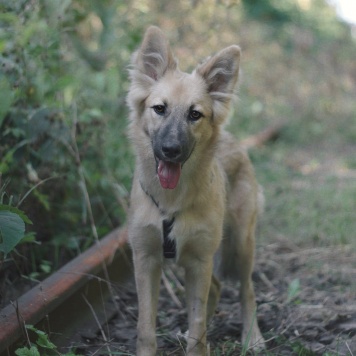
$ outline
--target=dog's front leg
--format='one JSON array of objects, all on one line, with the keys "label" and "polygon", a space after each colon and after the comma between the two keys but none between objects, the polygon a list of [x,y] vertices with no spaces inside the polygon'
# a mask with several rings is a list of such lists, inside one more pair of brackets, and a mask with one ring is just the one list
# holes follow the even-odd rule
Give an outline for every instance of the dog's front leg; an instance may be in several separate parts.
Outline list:
[{"label": "dog's front leg", "polygon": [[137,328],[137,356],[152,356],[156,355],[157,346],[155,328],[156,330],[156,323],[157,305],[160,285],[161,269],[161,260],[158,256],[141,251],[134,251],[134,258],[135,276],[138,299],[138,315],[139,313]]},{"label": "dog's front leg", "polygon": [[206,355],[206,337],[207,329],[206,325],[207,321],[207,303],[211,281],[213,260],[204,261],[198,260],[195,255],[185,267],[186,290],[188,311],[189,323],[189,331],[187,347],[187,354],[190,356],[201,356]]}]

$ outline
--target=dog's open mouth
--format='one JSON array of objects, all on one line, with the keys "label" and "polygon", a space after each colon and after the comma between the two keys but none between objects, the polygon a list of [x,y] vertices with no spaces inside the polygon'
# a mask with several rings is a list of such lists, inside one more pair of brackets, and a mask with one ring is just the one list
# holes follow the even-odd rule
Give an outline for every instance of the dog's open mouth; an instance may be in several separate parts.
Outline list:
[{"label": "dog's open mouth", "polygon": [[162,188],[167,189],[175,189],[178,183],[180,177],[181,171],[181,163],[177,163],[160,160],[159,159],[157,170],[157,172]]}]

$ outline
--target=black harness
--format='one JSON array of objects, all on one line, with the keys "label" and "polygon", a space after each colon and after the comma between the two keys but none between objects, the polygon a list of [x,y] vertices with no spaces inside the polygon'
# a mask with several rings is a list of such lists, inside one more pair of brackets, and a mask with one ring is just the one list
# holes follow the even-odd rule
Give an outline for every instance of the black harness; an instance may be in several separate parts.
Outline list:
[{"label": "black harness", "polygon": [[173,224],[175,219],[174,216],[171,220],[164,219],[162,223],[163,239],[163,254],[165,258],[175,258],[176,256],[176,241],[173,239],[169,239],[169,235],[173,227]]},{"label": "black harness", "polygon": [[[163,245],[162,244],[163,250],[163,256],[166,258],[175,258],[176,256],[176,241],[173,239],[169,238],[169,235],[172,230],[175,219],[174,215],[171,219],[163,219],[162,223]],[[151,200],[158,209],[160,211],[161,215],[164,215],[164,211],[159,207],[159,204],[154,198],[143,186],[142,182],[140,180],[140,184],[143,191]]]}]

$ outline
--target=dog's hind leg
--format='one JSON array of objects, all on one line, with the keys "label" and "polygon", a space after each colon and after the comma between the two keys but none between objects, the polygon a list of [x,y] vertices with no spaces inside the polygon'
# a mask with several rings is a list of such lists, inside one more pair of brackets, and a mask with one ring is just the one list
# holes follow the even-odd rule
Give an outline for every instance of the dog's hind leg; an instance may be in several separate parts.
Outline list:
[{"label": "dog's hind leg", "polygon": [[243,328],[242,339],[243,344],[249,347],[256,349],[264,348],[264,341],[257,324],[255,296],[252,277],[254,262],[255,236],[255,228],[258,208],[257,205],[257,186],[253,180],[249,179],[246,173],[236,179],[236,184],[232,186],[228,201],[228,209],[224,236],[221,247],[221,258],[220,271],[222,275],[234,279],[240,279],[240,297],[241,303]]},{"label": "dog's hind leg", "polygon": [[240,295],[243,327],[242,340],[243,344],[254,349],[264,348],[264,342],[258,326],[256,317],[257,309],[255,299],[254,286],[253,288],[252,276],[254,261],[254,232],[255,228],[256,214],[254,214],[248,224],[243,230],[237,226],[235,226],[235,231],[242,235],[237,241],[237,248],[238,274],[240,282]]}]

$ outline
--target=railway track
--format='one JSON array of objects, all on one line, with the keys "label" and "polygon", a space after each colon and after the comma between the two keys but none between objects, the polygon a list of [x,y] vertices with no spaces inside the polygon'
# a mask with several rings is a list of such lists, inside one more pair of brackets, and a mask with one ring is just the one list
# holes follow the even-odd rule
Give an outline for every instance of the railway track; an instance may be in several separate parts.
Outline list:
[{"label": "railway track", "polygon": [[52,341],[58,346],[67,345],[71,343],[76,330],[85,330],[93,321],[93,314],[95,310],[95,319],[102,318],[104,313],[106,318],[117,312],[112,289],[112,285],[122,285],[131,277],[133,272],[130,254],[127,242],[127,230],[118,228],[106,236],[88,250],[74,259],[29,291],[0,311],[0,356],[15,355],[14,350],[27,342],[29,337],[24,325],[34,325],[39,329],[50,333]]}]

